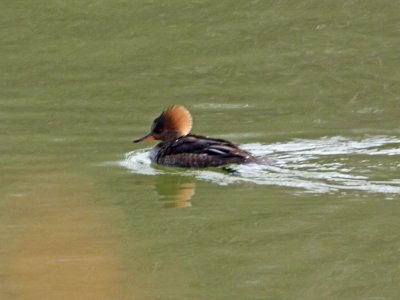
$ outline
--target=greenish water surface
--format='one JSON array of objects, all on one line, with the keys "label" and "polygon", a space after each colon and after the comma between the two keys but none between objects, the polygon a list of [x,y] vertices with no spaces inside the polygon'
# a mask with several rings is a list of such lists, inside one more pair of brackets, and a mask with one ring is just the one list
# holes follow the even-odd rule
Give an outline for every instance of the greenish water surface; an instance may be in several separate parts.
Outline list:
[{"label": "greenish water surface", "polygon": [[[400,295],[399,235],[400,199],[400,101],[399,2],[388,1],[46,1],[1,1],[0,58],[0,299],[398,299]],[[165,106],[177,103],[185,105],[195,118],[193,132],[232,140],[255,154],[273,159],[276,164],[269,166],[240,166],[235,176],[218,170],[180,170],[152,166],[147,157],[150,144],[132,144],[131,140],[147,133],[151,122]]]}]

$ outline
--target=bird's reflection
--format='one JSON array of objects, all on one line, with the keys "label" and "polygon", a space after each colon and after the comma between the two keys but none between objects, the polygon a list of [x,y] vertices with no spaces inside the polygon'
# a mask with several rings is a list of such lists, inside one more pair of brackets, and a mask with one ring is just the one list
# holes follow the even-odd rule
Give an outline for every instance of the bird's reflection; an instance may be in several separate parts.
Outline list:
[{"label": "bird's reflection", "polygon": [[159,197],[160,201],[162,201],[166,207],[184,208],[191,207],[191,199],[195,193],[195,181],[192,177],[188,176],[183,176],[167,174],[162,174],[157,176],[155,184],[155,189]]}]

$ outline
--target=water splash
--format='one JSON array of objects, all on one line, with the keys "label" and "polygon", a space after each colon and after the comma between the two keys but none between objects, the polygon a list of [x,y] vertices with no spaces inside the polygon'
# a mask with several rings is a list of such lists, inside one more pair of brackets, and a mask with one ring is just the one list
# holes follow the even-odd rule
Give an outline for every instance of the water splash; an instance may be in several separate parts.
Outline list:
[{"label": "water splash", "polygon": [[400,193],[400,179],[393,177],[399,176],[398,169],[400,165],[399,161],[391,156],[400,155],[400,138],[389,136],[370,136],[357,140],[339,136],[333,137],[323,137],[319,139],[297,139],[284,143],[278,143],[266,145],[257,143],[240,145],[241,147],[257,156],[266,157],[277,162],[271,165],[242,165],[234,166],[239,175],[233,175],[210,169],[201,170],[197,169],[193,170],[189,169],[183,171],[172,168],[155,168],[148,157],[148,149],[137,150],[126,154],[123,160],[118,164],[136,173],[148,175],[165,174],[171,173],[186,176],[193,176],[198,179],[209,181],[222,185],[226,185],[244,182],[260,185],[274,185],[295,188],[303,192],[320,193],[334,193],[354,190],[395,195]]}]

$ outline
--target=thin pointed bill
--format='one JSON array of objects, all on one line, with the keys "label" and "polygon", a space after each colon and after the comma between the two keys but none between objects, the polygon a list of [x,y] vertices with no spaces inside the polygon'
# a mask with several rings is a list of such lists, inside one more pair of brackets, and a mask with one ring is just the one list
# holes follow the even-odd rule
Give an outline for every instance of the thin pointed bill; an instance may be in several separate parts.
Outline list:
[{"label": "thin pointed bill", "polygon": [[155,137],[155,136],[150,133],[138,139],[134,140],[133,139],[133,143],[137,143],[143,141],[149,141],[157,139]]}]

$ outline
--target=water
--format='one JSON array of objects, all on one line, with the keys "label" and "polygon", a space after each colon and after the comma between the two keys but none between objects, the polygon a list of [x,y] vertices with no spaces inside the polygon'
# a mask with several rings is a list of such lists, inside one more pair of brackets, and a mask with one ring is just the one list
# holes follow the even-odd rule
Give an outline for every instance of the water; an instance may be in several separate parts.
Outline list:
[{"label": "water", "polygon": [[[382,180],[374,180],[367,177],[372,174],[376,176],[381,169],[396,171],[399,167],[399,162],[393,161],[385,165],[384,161],[371,162],[367,156],[377,156],[400,155],[400,138],[385,136],[371,136],[358,141],[340,137],[325,137],[318,140],[310,140],[298,139],[291,142],[264,145],[260,144],[246,144],[241,147],[259,157],[271,160],[271,164],[265,165],[254,164],[235,166],[235,174],[229,174],[208,170],[200,170],[180,172],[175,172],[183,176],[191,176],[200,180],[207,180],[222,185],[245,182],[263,185],[274,185],[292,187],[299,187],[308,192],[323,193],[338,192],[342,194],[347,190],[357,190],[369,192],[383,193],[389,198],[394,197],[400,193],[400,179],[388,177]],[[148,150],[138,150],[127,153],[125,159],[117,163],[136,173],[145,175],[174,174],[174,169],[168,168],[161,170],[151,166]],[[349,155],[356,155],[360,156],[356,163],[349,161]],[[381,176],[387,176],[385,171]]]},{"label": "water", "polygon": [[[33,2],[3,1],[0,5],[1,28],[0,119],[0,299],[375,299],[398,299],[400,293],[398,257],[400,246],[398,235],[400,176],[399,167],[400,63],[398,47],[399,3],[391,1],[234,1],[105,1],[81,1],[74,3],[38,0]],[[152,121],[164,107],[175,103],[185,105],[192,113],[194,121],[193,132],[231,140],[254,154],[272,159],[273,164],[236,166],[237,173],[230,174],[218,169],[184,170],[152,165],[147,157],[151,143],[131,144],[132,140],[146,133]]]}]

